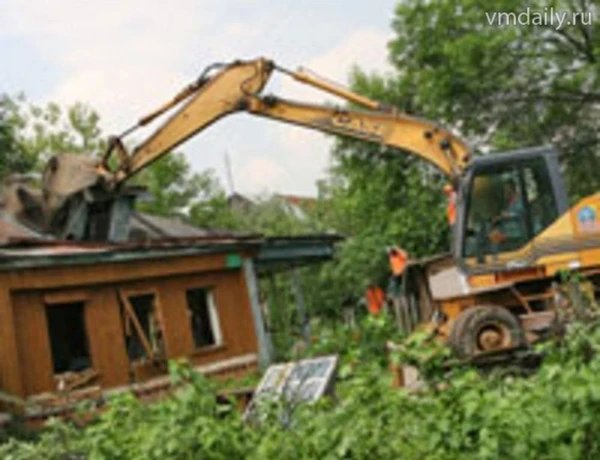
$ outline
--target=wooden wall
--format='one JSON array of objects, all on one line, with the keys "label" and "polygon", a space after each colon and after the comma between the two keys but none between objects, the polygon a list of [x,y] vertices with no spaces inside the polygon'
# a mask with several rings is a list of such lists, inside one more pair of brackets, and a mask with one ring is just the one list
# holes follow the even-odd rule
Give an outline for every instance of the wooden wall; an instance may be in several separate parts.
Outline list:
[{"label": "wooden wall", "polygon": [[[97,370],[102,388],[129,384],[129,362],[126,351],[118,298],[118,289],[128,292],[156,292],[163,322],[165,346],[168,358],[188,357],[193,364],[205,364],[250,353],[257,353],[257,343],[247,291],[242,271],[238,269],[225,269],[224,255],[201,256],[172,258],[167,260],[105,264],[81,267],[61,267],[0,273],[0,385],[3,391],[22,396],[26,396],[56,390],[45,309],[47,304],[80,301],[85,302],[85,320],[93,369]],[[186,290],[201,287],[212,288],[223,339],[223,345],[195,350],[187,307]]]}]

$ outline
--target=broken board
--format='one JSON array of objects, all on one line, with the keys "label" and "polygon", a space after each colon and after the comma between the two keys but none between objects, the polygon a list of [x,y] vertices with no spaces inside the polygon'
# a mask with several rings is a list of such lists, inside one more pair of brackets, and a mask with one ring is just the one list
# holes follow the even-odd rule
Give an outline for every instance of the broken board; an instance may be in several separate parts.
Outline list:
[{"label": "broken board", "polygon": [[272,365],[267,370],[255,391],[253,399],[246,410],[244,417],[246,419],[250,418],[256,410],[256,406],[261,400],[282,401],[293,404],[301,402],[315,402],[324,395],[332,393],[338,362],[338,355],[320,357]]}]

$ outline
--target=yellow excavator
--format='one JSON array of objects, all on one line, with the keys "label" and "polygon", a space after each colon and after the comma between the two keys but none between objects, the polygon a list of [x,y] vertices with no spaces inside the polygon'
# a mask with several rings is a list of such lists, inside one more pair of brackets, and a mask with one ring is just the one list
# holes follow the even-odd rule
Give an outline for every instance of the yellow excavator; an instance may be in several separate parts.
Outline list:
[{"label": "yellow excavator", "polygon": [[[586,197],[570,209],[555,151],[549,147],[527,149],[505,153],[473,156],[465,142],[434,123],[412,117],[302,70],[294,71],[283,68],[266,58],[211,65],[198,78],[167,103],[145,117],[121,135],[110,139],[107,152],[99,159],[63,154],[51,159],[43,175],[43,205],[50,227],[58,237],[66,239],[118,239],[134,197],[125,185],[127,180],[155,161],[226,115],[242,112],[325,132],[363,140],[397,148],[399,153],[417,155],[447,175],[456,193],[456,221],[453,227],[452,257],[439,257],[411,264],[405,274],[405,311],[409,330],[418,324],[429,323],[459,356],[471,356],[491,351],[521,347],[543,335],[552,323],[559,293],[555,281],[562,270],[576,271],[587,276],[597,288],[600,275],[600,193]],[[344,99],[361,110],[301,103],[263,94],[265,86],[275,72],[280,72],[298,81]],[[132,150],[126,148],[124,138],[138,128],[148,124],[167,112],[172,114],[156,131]],[[431,280],[446,284],[446,289],[436,293]]]}]

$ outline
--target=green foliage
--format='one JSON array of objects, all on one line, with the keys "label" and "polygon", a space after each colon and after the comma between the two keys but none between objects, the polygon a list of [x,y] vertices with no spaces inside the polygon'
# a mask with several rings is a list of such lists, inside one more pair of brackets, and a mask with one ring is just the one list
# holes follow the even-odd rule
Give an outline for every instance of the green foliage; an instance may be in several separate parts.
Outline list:
[{"label": "green foliage", "polygon": [[183,154],[174,153],[164,156],[140,173],[136,181],[148,188],[149,200],[138,203],[138,209],[144,212],[157,215],[182,217],[198,227],[215,229],[222,228],[228,228],[234,225],[236,219],[229,209],[225,192],[212,170],[207,170],[200,173],[192,173],[190,165]]},{"label": "green foliage", "polygon": [[190,221],[197,226],[202,228],[221,229],[230,229],[236,227],[238,219],[231,209],[228,202],[226,193],[220,182],[216,176],[214,170],[207,170],[193,175],[189,183],[194,185],[197,189],[195,196],[190,200],[188,213]]},{"label": "green foliage", "polygon": [[[401,2],[396,9],[393,23],[394,39],[389,43],[390,59],[397,73],[386,83],[404,97],[402,107],[406,110],[455,128],[477,148],[506,149],[553,143],[559,148],[573,198],[595,192],[600,184],[598,177],[593,174],[600,164],[597,110],[600,87],[598,60],[600,48],[600,24],[597,20],[598,10],[594,2],[495,0],[466,0],[459,2],[448,0]],[[491,15],[495,12],[549,12],[551,7],[558,12],[592,12],[596,18],[591,25],[571,24],[558,29],[552,25],[504,26],[490,25],[486,13]]]},{"label": "green foliage", "polygon": [[388,342],[402,339],[395,324],[387,317],[383,315],[375,317],[368,315],[359,320],[359,327],[341,327],[334,323],[333,327],[328,324],[319,324],[313,334],[316,340],[306,352],[311,356],[317,356],[329,354],[339,354],[341,358],[340,377],[345,378],[353,374],[366,363],[377,364],[383,369],[388,365],[388,357],[384,351]]},{"label": "green foliage", "polygon": [[5,118],[13,130],[15,142],[19,147],[29,167],[38,169],[42,168],[50,157],[58,153],[76,153],[97,154],[104,151],[105,145],[99,126],[99,115],[94,110],[82,103],[76,103],[65,108],[51,102],[43,106],[39,106],[28,102],[23,94],[13,97],[3,96],[3,107],[5,111]]},{"label": "green foliage", "polygon": [[6,108],[9,103],[8,98],[4,95],[0,97],[0,180],[9,174],[19,172],[27,172],[31,165],[16,137],[16,131],[14,121],[10,119],[9,115]]},{"label": "green foliage", "polygon": [[405,343],[403,354],[428,373],[431,385],[417,392],[391,388],[383,346],[391,331],[383,318],[370,318],[358,329],[332,332],[314,345],[316,353],[336,351],[335,341],[339,339],[342,361],[335,399],[325,399],[313,405],[295,407],[291,424],[281,424],[276,418],[258,426],[244,424],[239,413],[228,406],[218,406],[215,397],[216,386],[181,363],[172,363],[170,367],[173,382],[181,386],[174,394],[157,403],[144,405],[129,395],[122,395],[110,401],[110,407],[88,426],[82,428],[56,421],[49,424],[36,441],[11,439],[0,447],[0,456],[9,460],[81,458],[100,459],[192,458],[307,459],[311,458],[352,459],[370,458],[487,459],[507,458],[568,459],[600,458],[600,445],[597,435],[599,429],[600,391],[597,377],[600,371],[600,321],[596,315],[573,323],[563,340],[545,345],[546,357],[540,369],[532,377],[520,378],[495,373],[481,374],[467,367],[445,370],[449,355],[422,335]]},{"label": "green foliage", "polygon": [[404,364],[413,366],[419,369],[421,377],[430,388],[434,388],[442,382],[447,379],[448,365],[451,364],[451,353],[449,348],[436,341],[435,335],[424,331],[417,331],[406,338],[394,352],[391,361],[398,365]]},{"label": "green foliage", "polygon": [[141,211],[153,214],[170,216],[181,215],[192,198],[198,193],[199,184],[190,180],[191,176],[190,167],[183,155],[172,155],[164,156],[145,170],[141,172],[136,181],[148,187],[150,197],[149,201],[140,203],[138,207]]}]

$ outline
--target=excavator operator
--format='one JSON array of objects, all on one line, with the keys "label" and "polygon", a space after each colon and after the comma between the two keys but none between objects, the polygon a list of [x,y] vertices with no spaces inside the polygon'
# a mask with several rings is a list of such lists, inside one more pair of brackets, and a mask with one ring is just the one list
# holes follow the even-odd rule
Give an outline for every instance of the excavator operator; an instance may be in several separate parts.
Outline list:
[{"label": "excavator operator", "polygon": [[496,216],[492,220],[493,229],[489,236],[490,240],[494,243],[500,245],[509,239],[520,239],[522,234],[523,216],[524,212],[522,199],[517,189],[514,179],[510,178],[503,182],[504,207],[502,211]]}]

